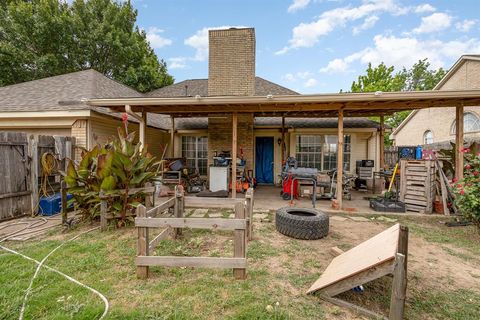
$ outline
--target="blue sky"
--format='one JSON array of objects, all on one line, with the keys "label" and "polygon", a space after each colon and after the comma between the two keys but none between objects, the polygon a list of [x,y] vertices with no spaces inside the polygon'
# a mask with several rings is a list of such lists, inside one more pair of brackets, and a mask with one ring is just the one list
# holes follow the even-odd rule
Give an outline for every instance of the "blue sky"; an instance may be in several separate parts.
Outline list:
[{"label": "blue sky", "polygon": [[256,70],[257,75],[302,93],[337,92],[341,89],[348,90],[353,80],[364,71],[369,61],[376,65],[382,61],[397,68],[409,67],[419,59],[428,58],[434,68],[448,68],[464,53],[480,53],[480,4],[479,0],[449,1],[365,0],[356,1],[342,0],[250,0],[237,1],[230,0],[132,0],[133,5],[138,9],[138,25],[147,31],[147,37],[159,57],[167,61],[169,71],[175,78],[177,82],[187,79],[208,77],[208,29],[233,26],[255,27],[257,45]]}]

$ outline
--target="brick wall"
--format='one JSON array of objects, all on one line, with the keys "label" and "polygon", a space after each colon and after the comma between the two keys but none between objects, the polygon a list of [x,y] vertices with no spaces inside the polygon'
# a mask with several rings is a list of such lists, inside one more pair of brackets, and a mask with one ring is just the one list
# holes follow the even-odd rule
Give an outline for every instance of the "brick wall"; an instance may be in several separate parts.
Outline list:
[{"label": "brick wall", "polygon": [[[223,151],[232,151],[232,117],[229,115],[224,117],[210,117],[208,121],[208,157],[209,165],[213,163],[212,158],[216,150],[219,153]],[[253,148],[254,144],[253,123],[253,114],[238,114],[237,137],[237,154],[240,158],[240,148],[242,148],[247,169],[253,169],[254,153]]]},{"label": "brick wall", "polygon": [[209,30],[209,61],[208,96],[250,96],[255,94],[255,33],[253,28],[233,29],[223,30]]}]

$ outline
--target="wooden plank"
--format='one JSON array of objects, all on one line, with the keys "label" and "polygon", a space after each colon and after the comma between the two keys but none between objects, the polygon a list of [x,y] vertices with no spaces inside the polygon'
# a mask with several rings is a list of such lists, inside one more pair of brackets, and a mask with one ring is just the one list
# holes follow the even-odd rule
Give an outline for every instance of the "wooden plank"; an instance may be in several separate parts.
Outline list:
[{"label": "wooden plank", "polygon": [[137,217],[135,220],[135,226],[140,227],[159,228],[163,227],[182,228],[202,229],[225,230],[245,230],[247,226],[246,219],[238,219],[216,218],[185,218],[181,217],[177,218],[141,218]]},{"label": "wooden plank", "polygon": [[167,238],[172,233],[172,229],[171,228],[167,228],[163,230],[149,242],[149,251],[152,252],[158,244],[161,241]]},{"label": "wooden plank", "polygon": [[250,188],[246,191],[245,198],[246,203],[245,208],[247,212],[247,221],[248,225],[247,230],[247,238],[250,242],[253,238],[253,217],[254,197],[254,192],[253,188]]},{"label": "wooden plank", "polygon": [[235,268],[240,268],[245,269],[247,265],[247,260],[243,258],[209,257],[192,257],[170,256],[137,256],[135,260],[137,268],[148,268],[148,266],[180,267],[188,267],[211,268],[220,268],[224,269]]},{"label": "wooden plank", "polygon": [[343,174],[344,144],[343,111],[341,108],[338,112],[338,130],[337,137],[338,135],[337,152],[337,175],[336,196],[336,200],[338,204],[338,209],[343,209]]},{"label": "wooden plank", "polygon": [[185,207],[192,208],[235,208],[236,203],[242,203],[246,200],[242,199],[223,198],[205,197],[199,197],[185,196]]},{"label": "wooden plank", "polygon": [[[140,192],[147,193],[154,193],[155,191],[155,187],[145,187],[141,188],[132,188],[128,190],[128,195],[132,195]],[[115,190],[116,194],[104,193],[103,197],[107,198],[116,197],[124,196],[121,194],[118,194],[123,192],[127,189],[122,189],[118,190]]]},{"label": "wooden plank", "polygon": [[373,268],[387,261],[394,259],[397,252],[400,226],[401,225],[397,224],[358,245],[332,260],[330,264],[321,276],[310,288],[306,293],[312,293],[319,290],[360,273],[365,270]]},{"label": "wooden plank", "polygon": [[438,170],[440,177],[439,176],[441,191],[441,196],[443,208],[443,214],[446,215],[450,215],[450,211],[447,204],[447,190],[445,182],[440,172],[441,169],[443,168],[439,167]]},{"label": "wooden plank", "polygon": [[[182,204],[184,195],[183,188],[181,185],[177,185],[176,187],[175,185],[174,206],[174,215],[177,219],[183,217],[184,213],[183,205]],[[174,229],[174,236],[175,238],[181,235],[182,233],[181,229],[182,228],[178,227]]]},{"label": "wooden plank", "polygon": [[174,158],[175,156],[175,119],[172,115],[171,117],[171,122],[170,139],[171,150],[170,154],[171,158]]},{"label": "wooden plank", "polygon": [[236,197],[236,181],[237,159],[237,129],[238,117],[236,112],[232,114],[232,162],[231,167],[232,171],[231,176],[231,198],[235,199]]},{"label": "wooden plank", "polygon": [[[148,232],[148,228],[138,227],[137,254],[137,258],[140,256],[149,256],[149,245]],[[148,278],[149,273],[149,269],[148,265],[141,265],[137,264],[137,278],[144,279]],[[140,204],[137,208],[137,217],[142,218],[146,218],[146,207]]]},{"label": "wooden plank", "polygon": [[380,138],[379,136],[380,141],[379,160],[379,168],[380,170],[384,170],[385,166],[385,145],[384,140],[385,128],[384,117],[382,114],[380,117],[380,128],[379,133],[380,131]]},{"label": "wooden plank", "polygon": [[32,194],[32,192],[30,191],[23,191],[19,192],[14,192],[10,193],[0,194],[0,199],[13,198],[17,197],[21,197],[23,196]]},{"label": "wooden plank", "polygon": [[100,201],[100,226],[101,231],[106,231],[108,226],[107,207],[107,202],[105,199],[105,195],[103,191],[100,191],[99,197],[103,200]]},{"label": "wooden plank", "polygon": [[147,211],[147,217],[154,217],[162,213],[169,208],[174,206],[175,202],[175,198],[173,197]]},{"label": "wooden plank", "polygon": [[[241,258],[246,259],[246,233],[245,229],[236,229],[234,232],[234,258]],[[235,219],[245,220],[245,207],[242,203],[238,203],[235,207]],[[233,268],[234,277],[237,279],[246,279],[246,267],[241,268]]]},{"label": "wooden plank", "polygon": [[365,270],[353,276],[338,282],[332,284],[320,290],[321,293],[326,295],[332,297],[356,287],[387,275],[392,273],[394,269],[395,259],[391,259],[386,261],[381,264]]},{"label": "wooden plank", "polygon": [[38,211],[39,198],[38,179],[38,173],[39,175],[38,168],[39,165],[38,160],[38,137],[33,135],[29,138],[30,156],[31,161],[30,172],[31,189],[32,193],[31,199],[32,205],[32,215],[36,214]]},{"label": "wooden plank", "polygon": [[397,253],[395,262],[394,275],[392,285],[392,290],[390,306],[389,319],[392,320],[404,320],[404,310],[406,294],[407,283],[407,279],[405,261],[405,257],[403,254]]}]

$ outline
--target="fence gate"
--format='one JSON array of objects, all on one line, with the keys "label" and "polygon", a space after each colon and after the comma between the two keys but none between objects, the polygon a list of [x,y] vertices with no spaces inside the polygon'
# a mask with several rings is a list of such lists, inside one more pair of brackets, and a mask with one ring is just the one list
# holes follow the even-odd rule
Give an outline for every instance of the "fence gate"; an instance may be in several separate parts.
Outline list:
[{"label": "fence gate", "polygon": [[6,219],[16,217],[31,212],[31,194],[32,192],[30,180],[30,166],[27,134],[14,132],[0,132],[0,221]]},{"label": "fence gate", "polygon": [[[47,184],[49,194],[60,190],[60,175],[59,170],[65,170],[67,159],[71,157],[74,144],[74,138],[70,137],[54,136],[32,135],[20,132],[10,132],[0,131],[0,221],[13,218],[34,212],[38,210],[39,188],[43,180],[48,180]],[[51,153],[56,158],[56,168],[47,176],[44,174],[41,163],[41,159],[44,153]]]}]

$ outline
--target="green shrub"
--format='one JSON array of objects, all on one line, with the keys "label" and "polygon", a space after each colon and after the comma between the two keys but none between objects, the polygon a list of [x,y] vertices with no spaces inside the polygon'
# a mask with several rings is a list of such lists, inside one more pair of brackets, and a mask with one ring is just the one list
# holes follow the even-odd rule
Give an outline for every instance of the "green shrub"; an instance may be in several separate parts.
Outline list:
[{"label": "green shrub", "polygon": [[103,146],[96,145],[91,151],[86,150],[82,151],[82,158],[77,165],[71,160],[63,177],[73,197],[72,201],[85,219],[94,220],[100,215],[100,191],[108,195],[107,206],[108,211],[121,217],[121,221],[125,221],[126,214],[140,204],[146,195],[140,192],[128,196],[129,189],[142,187],[158,173],[158,164],[153,156],[149,154],[146,147],[141,148],[141,143],[134,143],[135,132],[128,134],[122,129],[118,127],[118,137]]},{"label": "green shrub", "polygon": [[453,190],[456,196],[455,202],[463,215],[477,226],[477,229],[480,233],[480,153],[477,153],[476,149],[465,148],[463,151],[465,161],[464,172],[464,179],[461,181],[454,180],[453,185]]}]

